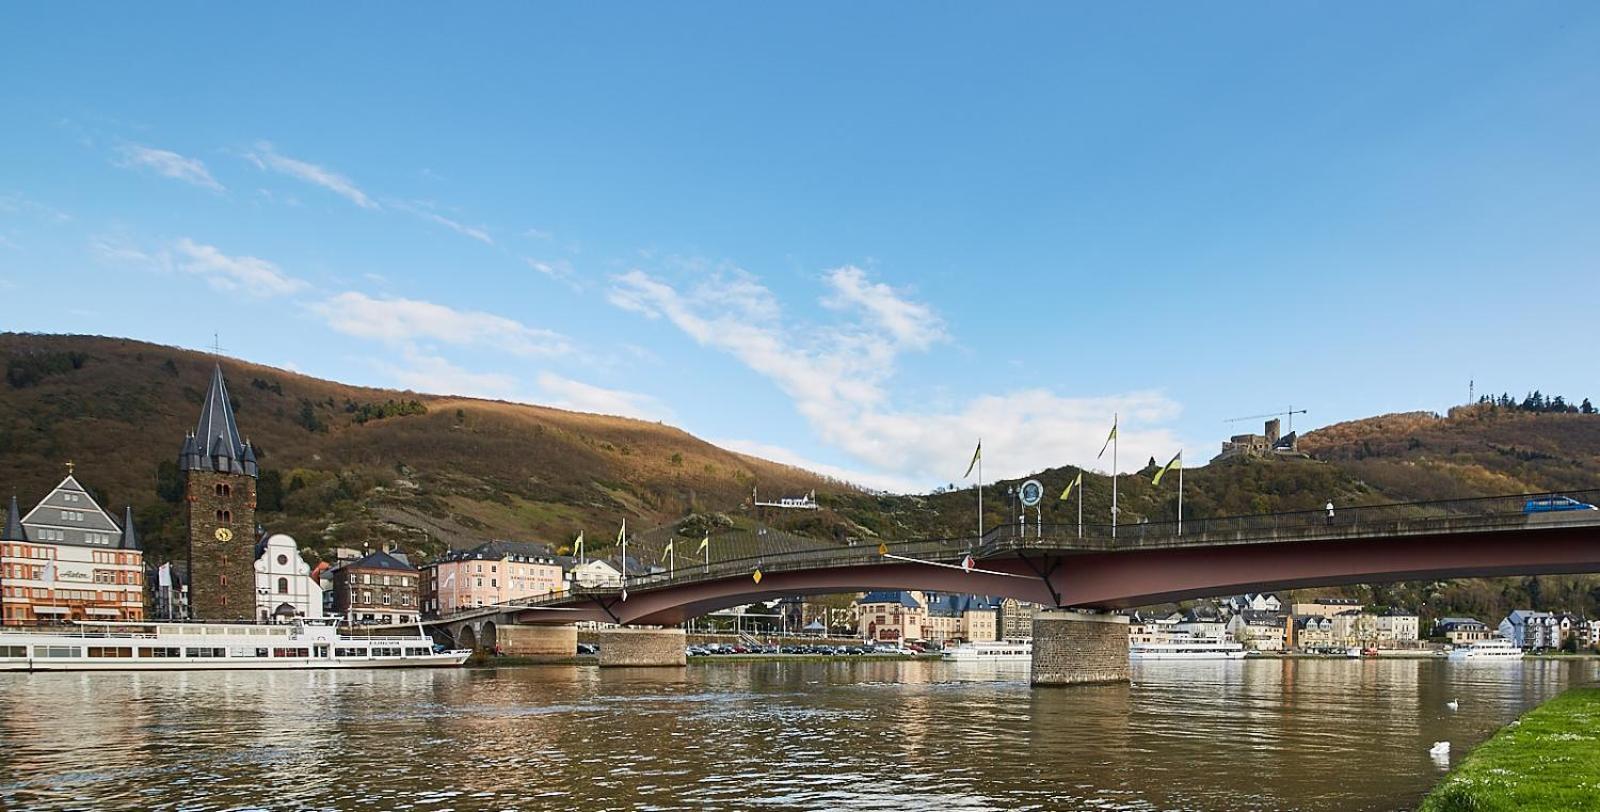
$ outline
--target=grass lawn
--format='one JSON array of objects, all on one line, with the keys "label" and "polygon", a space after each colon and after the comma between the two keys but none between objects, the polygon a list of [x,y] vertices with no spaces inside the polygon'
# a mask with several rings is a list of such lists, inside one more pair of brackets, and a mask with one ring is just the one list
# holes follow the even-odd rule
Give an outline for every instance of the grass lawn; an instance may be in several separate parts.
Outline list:
[{"label": "grass lawn", "polygon": [[1421,812],[1477,812],[1481,810],[1600,810],[1600,688],[1575,688],[1529,712],[1476,749],[1430,793],[1420,808]]}]

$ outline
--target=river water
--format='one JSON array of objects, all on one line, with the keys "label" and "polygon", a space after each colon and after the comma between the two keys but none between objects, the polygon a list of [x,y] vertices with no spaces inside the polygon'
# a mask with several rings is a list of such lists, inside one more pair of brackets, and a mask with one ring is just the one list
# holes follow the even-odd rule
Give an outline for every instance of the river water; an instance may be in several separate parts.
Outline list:
[{"label": "river water", "polygon": [[920,662],[716,663],[669,670],[572,667],[301,673],[0,674],[0,809],[684,809],[752,810],[1255,809],[1401,809],[1413,806],[1446,768],[1426,753],[1433,741],[1452,741],[1456,760],[1502,725],[1572,683],[1600,677],[1595,661],[1536,661],[1485,666],[1411,660],[1252,660],[1248,661],[1135,663],[1132,685],[1032,690],[1025,668]]}]

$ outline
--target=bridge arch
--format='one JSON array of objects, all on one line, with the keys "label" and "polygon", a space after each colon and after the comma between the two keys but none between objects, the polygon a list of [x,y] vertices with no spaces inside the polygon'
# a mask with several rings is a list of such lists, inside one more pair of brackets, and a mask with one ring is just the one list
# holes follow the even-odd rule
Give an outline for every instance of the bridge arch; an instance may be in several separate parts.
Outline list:
[{"label": "bridge arch", "polygon": [[458,628],[456,644],[460,648],[470,650],[476,652],[479,647],[478,637],[473,625],[471,622],[461,624]]}]

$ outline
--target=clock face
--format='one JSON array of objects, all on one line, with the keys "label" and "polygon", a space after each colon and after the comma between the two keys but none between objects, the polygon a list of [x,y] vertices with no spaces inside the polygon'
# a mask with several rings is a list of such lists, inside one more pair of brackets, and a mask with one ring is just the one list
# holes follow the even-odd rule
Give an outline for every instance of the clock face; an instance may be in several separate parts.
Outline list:
[{"label": "clock face", "polygon": [[214,535],[217,540],[223,542],[231,541],[233,534],[231,530],[227,528],[217,528]]}]

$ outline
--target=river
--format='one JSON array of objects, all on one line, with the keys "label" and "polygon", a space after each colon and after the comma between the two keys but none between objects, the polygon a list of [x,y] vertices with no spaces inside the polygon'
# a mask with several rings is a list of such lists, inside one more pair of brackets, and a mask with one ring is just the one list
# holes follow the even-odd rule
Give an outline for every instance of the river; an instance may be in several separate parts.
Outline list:
[{"label": "river", "polygon": [[1600,677],[1595,661],[1536,661],[1484,666],[1413,660],[1252,660],[1248,661],[1135,663],[1132,685],[1032,690],[1024,666],[1013,669],[929,662],[711,663],[680,669],[602,669],[581,666],[307,673],[0,674],[0,809],[716,809],[720,810],[1289,809],[1403,809],[1414,805],[1446,768],[1426,753],[1434,740],[1452,741],[1455,760],[1503,725],[1571,683]]}]

